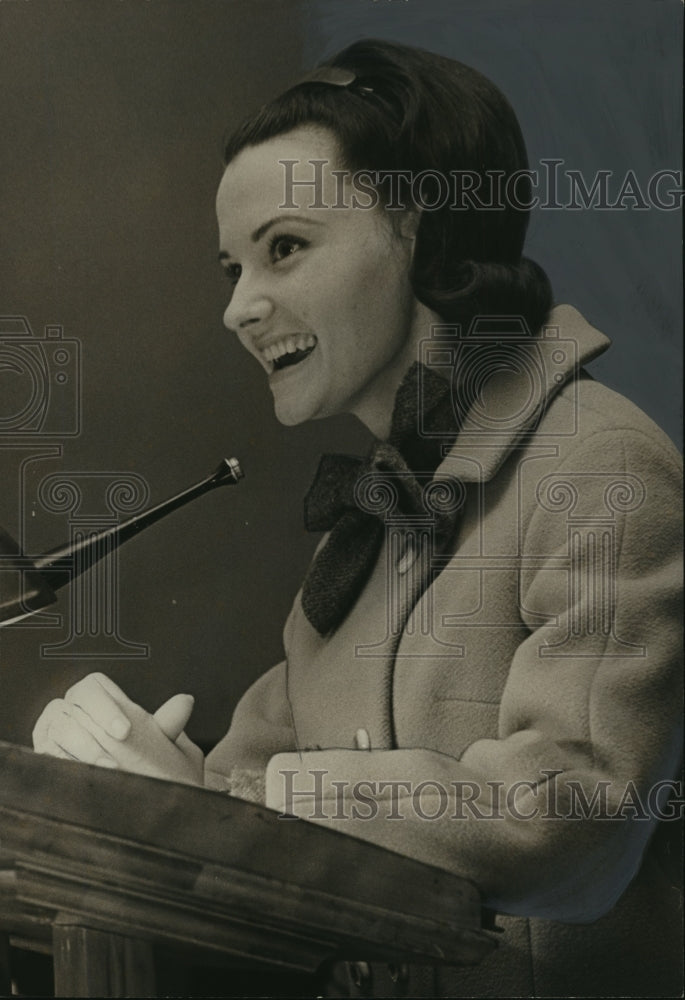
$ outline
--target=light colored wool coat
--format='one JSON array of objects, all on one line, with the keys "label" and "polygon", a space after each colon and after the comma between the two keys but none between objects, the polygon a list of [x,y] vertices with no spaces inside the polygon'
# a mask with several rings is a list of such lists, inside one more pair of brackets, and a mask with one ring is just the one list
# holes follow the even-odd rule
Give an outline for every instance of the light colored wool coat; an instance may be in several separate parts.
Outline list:
[{"label": "light colored wool coat", "polygon": [[[590,378],[580,366],[607,348],[609,342],[569,306],[560,306],[550,315],[548,334],[520,347],[520,363],[503,367],[488,384],[482,413],[476,403],[434,478],[457,477],[466,491],[463,517],[449,553],[439,560],[418,544],[414,563],[401,542],[405,529],[388,527],[384,551],[354,608],[334,635],[323,638],[309,625],[297,598],[284,632],[286,660],[264,675],[243,697],[229,732],[207,760],[208,783],[242,794],[251,772],[266,773],[267,803],[474,880],[505,930],[499,949],[476,969],[414,970],[404,995],[499,996],[678,995],[679,901],[661,864],[652,813],[659,813],[680,757],[680,459],[665,435],[635,406]],[[374,994],[391,994],[394,984],[377,968]],[[354,735],[362,728],[369,735],[370,751],[357,750]],[[583,818],[581,805],[597,794],[595,814]]]}]

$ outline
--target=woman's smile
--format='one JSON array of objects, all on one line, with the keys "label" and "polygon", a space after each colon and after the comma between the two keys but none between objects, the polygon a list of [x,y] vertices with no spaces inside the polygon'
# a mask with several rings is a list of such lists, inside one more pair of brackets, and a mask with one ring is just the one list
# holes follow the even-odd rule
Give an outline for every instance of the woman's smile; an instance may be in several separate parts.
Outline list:
[{"label": "woman's smile", "polygon": [[259,350],[260,355],[269,373],[275,372],[298,365],[312,354],[317,344],[317,338],[311,334],[295,334],[284,336],[272,342],[266,347]]}]

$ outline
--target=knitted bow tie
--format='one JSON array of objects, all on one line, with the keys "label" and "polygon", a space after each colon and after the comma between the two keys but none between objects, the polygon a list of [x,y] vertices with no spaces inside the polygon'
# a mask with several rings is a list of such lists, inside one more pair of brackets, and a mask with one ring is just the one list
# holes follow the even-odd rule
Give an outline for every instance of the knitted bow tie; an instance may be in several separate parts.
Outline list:
[{"label": "knitted bow tie", "polygon": [[[432,479],[446,445],[450,446],[459,430],[447,381],[419,363],[414,363],[403,380],[396,395],[388,442],[375,442],[366,458],[337,454],[324,455],[304,503],[305,527],[311,531],[330,531],[330,535],[311,566],[303,585],[302,606],[308,621],[323,637],[337,628],[354,604],[372,571],[383,543],[387,510],[373,513],[373,503],[361,503],[362,485],[390,483],[398,500],[392,516],[426,516],[423,489]],[[439,549],[453,535],[460,510],[451,508],[441,513],[433,513],[434,539]]]}]

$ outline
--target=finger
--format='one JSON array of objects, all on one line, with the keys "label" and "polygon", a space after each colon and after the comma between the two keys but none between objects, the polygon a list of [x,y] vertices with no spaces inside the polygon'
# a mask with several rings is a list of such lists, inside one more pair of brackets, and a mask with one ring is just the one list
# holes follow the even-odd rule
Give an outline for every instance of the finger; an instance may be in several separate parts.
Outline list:
[{"label": "finger", "polygon": [[189,738],[183,731],[175,741],[178,748],[186,755],[189,753],[199,749]]},{"label": "finger", "polygon": [[42,747],[47,740],[47,729],[50,722],[56,715],[65,711],[65,703],[63,699],[55,699],[50,702],[46,706],[36,722],[32,732],[32,740],[34,748],[37,752],[43,752]]},{"label": "finger", "polygon": [[192,695],[184,694],[177,694],[170,698],[155,712],[153,717],[163,732],[171,741],[175,742],[183,731],[192,713],[194,706],[194,699]]},{"label": "finger", "polygon": [[48,726],[47,733],[47,738],[75,759],[85,763],[96,764],[103,766],[116,767],[116,763],[91,732],[81,726],[72,716],[63,713],[52,719]]},{"label": "finger", "polygon": [[72,756],[65,751],[51,740],[46,739],[43,743],[41,749],[36,749],[35,752],[42,755],[48,755],[62,759],[75,760]]},{"label": "finger", "polygon": [[197,765],[203,772],[204,768],[204,755],[200,747],[193,743],[183,731],[175,742],[178,748],[186,758]]},{"label": "finger", "polygon": [[355,738],[355,742],[357,750],[370,750],[370,739],[367,729],[361,728],[356,731]]},{"label": "finger", "polygon": [[[68,753],[56,743],[49,741],[45,750],[39,752],[45,755],[49,755],[58,758],[81,763],[82,761]],[[119,765],[110,757],[100,757],[93,763],[99,766],[115,770]]]},{"label": "finger", "polygon": [[103,674],[95,673],[84,678],[69,689],[64,697],[66,701],[81,708],[96,724],[100,726],[113,738],[122,741],[126,739],[131,729],[131,721],[125,711],[130,707],[137,707],[116,684]]}]

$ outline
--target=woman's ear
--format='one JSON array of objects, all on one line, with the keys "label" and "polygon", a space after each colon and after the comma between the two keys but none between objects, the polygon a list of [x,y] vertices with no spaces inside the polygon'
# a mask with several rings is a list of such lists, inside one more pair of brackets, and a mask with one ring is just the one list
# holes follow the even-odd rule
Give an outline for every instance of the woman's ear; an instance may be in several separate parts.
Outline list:
[{"label": "woman's ear", "polygon": [[397,223],[399,235],[403,238],[414,240],[416,239],[422,215],[422,211],[418,208],[414,207],[403,210],[397,214]]},{"label": "woman's ear", "polygon": [[422,213],[417,207],[400,211],[394,211],[391,216],[394,232],[401,242],[403,247],[403,252],[406,251],[408,255],[408,263],[410,267],[413,263],[416,245],[416,241]]}]

